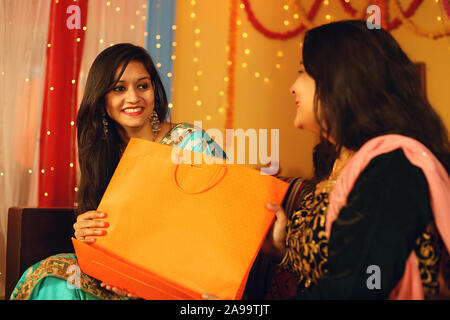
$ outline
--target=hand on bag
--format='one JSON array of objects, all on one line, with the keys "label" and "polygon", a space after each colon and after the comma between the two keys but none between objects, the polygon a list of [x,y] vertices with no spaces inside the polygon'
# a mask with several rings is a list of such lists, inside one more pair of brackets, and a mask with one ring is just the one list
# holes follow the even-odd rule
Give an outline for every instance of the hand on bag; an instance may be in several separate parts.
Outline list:
[{"label": "hand on bag", "polygon": [[275,212],[276,218],[274,223],[271,227],[269,231],[263,244],[261,249],[263,253],[273,256],[275,259],[280,260],[282,259],[286,251],[285,241],[287,233],[286,232],[286,228],[288,221],[287,215],[286,214],[280,205],[267,204],[267,208]]},{"label": "hand on bag", "polygon": [[108,223],[104,221],[94,220],[95,219],[105,218],[107,214],[97,211],[88,211],[79,215],[76,222],[73,226],[75,231],[74,236],[75,234],[76,239],[89,244],[95,242],[95,238],[86,239],[86,237],[98,236],[102,236],[106,235],[106,230],[101,228],[108,228]]},{"label": "hand on bag", "polygon": [[281,172],[281,168],[278,162],[274,162],[272,165],[272,161],[267,162],[269,163],[263,164],[247,164],[246,166],[251,168],[268,174],[273,176],[277,175]]},{"label": "hand on bag", "polygon": [[141,298],[137,296],[122,289],[117,288],[107,284],[104,282],[103,282],[99,285],[102,287],[103,287],[108,290],[112,291],[118,295],[125,297],[127,297],[133,299],[139,299]]}]

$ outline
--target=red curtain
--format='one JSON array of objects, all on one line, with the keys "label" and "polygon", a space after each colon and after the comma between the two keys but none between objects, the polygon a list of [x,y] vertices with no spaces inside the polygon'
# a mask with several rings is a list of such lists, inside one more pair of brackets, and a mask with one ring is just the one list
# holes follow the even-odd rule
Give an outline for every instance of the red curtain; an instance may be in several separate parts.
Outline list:
[{"label": "red curtain", "polygon": [[51,7],[50,20],[48,37],[46,69],[40,140],[39,207],[73,206],[76,193],[76,131],[77,93],[78,78],[82,56],[87,16],[87,0],[53,0]]}]

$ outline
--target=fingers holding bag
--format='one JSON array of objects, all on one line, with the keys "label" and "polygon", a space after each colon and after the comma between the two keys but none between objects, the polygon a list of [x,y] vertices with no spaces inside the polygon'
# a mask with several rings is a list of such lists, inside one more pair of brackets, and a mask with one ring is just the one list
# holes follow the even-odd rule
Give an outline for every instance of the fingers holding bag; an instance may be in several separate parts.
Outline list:
[{"label": "fingers holding bag", "polygon": [[106,217],[106,214],[102,212],[92,210],[79,215],[76,222],[73,226],[74,230],[75,230],[74,234],[77,240],[81,241],[85,243],[91,243],[95,242],[95,238],[91,238],[98,236],[104,236],[108,232],[104,229],[108,227],[108,223],[106,221],[98,220]]}]

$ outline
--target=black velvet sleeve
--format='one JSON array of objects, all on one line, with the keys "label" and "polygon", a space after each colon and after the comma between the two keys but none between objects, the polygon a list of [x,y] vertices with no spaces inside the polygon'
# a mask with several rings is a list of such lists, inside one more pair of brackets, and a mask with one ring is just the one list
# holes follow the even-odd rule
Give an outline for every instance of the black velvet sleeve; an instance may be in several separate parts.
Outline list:
[{"label": "black velvet sleeve", "polygon": [[[400,148],[391,152],[374,158],[358,177],[347,199],[347,205],[341,209],[338,219],[333,223],[329,244],[329,274],[307,291],[298,292],[297,299],[386,299],[402,277],[406,261],[414,247],[415,241],[433,218],[429,198],[428,184],[422,171],[409,162]],[[379,275],[379,283],[375,279]],[[372,287],[379,284],[378,289]],[[378,267],[379,272],[373,271]]]}]

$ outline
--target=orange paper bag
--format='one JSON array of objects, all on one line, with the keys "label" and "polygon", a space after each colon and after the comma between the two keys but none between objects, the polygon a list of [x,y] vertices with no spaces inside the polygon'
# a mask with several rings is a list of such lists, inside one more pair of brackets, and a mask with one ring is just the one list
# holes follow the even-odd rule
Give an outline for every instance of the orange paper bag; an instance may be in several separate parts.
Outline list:
[{"label": "orange paper bag", "polygon": [[[280,204],[288,188],[288,184],[274,177],[261,175],[259,171],[235,164],[218,163],[219,159],[169,146],[133,138],[128,145],[98,207],[98,211],[108,213],[105,219],[109,224],[106,236],[96,238],[96,242],[91,245],[72,239],[81,270],[88,275],[147,299],[201,299],[202,293],[209,293],[223,299],[241,299],[250,269],[275,215],[265,207],[267,203]],[[185,164],[187,156],[191,157],[192,164]]]}]

